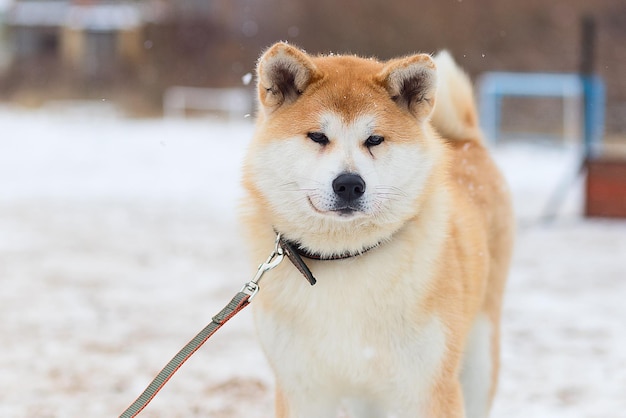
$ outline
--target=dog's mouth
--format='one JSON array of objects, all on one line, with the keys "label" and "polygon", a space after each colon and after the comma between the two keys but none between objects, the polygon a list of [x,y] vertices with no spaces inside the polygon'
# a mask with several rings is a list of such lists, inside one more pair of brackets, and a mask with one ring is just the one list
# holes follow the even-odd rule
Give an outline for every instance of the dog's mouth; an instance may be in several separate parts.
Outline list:
[{"label": "dog's mouth", "polygon": [[349,216],[353,214],[358,211],[356,208],[348,207],[343,207],[332,211],[336,213],[337,213],[341,216]]},{"label": "dog's mouth", "polygon": [[353,203],[343,204],[338,205],[328,210],[323,210],[317,207],[313,202],[310,197],[307,197],[308,202],[310,207],[317,213],[323,215],[333,215],[338,216],[344,218],[349,218],[354,216],[359,213],[363,213],[362,208],[358,205]]}]

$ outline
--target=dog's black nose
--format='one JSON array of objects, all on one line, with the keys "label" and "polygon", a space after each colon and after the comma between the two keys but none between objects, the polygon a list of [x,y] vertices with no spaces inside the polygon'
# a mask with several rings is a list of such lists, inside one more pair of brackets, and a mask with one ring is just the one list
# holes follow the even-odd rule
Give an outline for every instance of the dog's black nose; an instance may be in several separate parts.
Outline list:
[{"label": "dog's black nose", "polygon": [[361,197],[365,192],[366,184],[360,175],[351,173],[344,173],[335,178],[332,184],[335,194],[340,198],[346,201],[353,201]]}]

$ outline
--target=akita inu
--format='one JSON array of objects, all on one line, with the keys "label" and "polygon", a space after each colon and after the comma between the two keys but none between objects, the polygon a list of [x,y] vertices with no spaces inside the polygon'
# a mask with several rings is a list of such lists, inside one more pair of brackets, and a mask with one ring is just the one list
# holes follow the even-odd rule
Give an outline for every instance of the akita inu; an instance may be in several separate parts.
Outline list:
[{"label": "akita inu", "polygon": [[277,231],[298,251],[319,281],[312,288],[292,264],[284,262],[265,278],[254,305],[256,326],[264,350],[276,376],[276,416],[283,418],[332,418],[339,413],[357,418],[403,417],[487,417],[495,390],[498,370],[501,299],[511,253],[514,225],[508,189],[481,139],[470,81],[445,51],[433,59],[423,53],[384,62],[352,56],[313,56],[285,43],[275,44],[260,57],[257,70],[259,108],[256,132],[245,159],[243,181],[246,192],[243,218],[255,261],[264,259],[273,247]]}]

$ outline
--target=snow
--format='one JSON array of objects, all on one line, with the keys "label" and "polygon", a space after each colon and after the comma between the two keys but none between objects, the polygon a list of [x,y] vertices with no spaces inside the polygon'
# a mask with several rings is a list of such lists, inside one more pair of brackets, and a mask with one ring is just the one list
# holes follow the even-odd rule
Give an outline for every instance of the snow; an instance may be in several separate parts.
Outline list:
[{"label": "snow", "polygon": [[251,82],[253,78],[253,76],[251,73],[247,73],[243,76],[242,77],[242,83],[246,86],[248,86]]},{"label": "snow", "polygon": [[[144,388],[165,363],[222,308],[252,273],[246,254],[242,253],[235,213],[240,190],[239,164],[253,129],[249,119],[228,123],[212,120],[136,120],[47,112],[39,113],[0,108],[0,417],[109,417],[118,415]],[[558,218],[550,224],[538,220],[552,191],[565,179],[574,178],[578,162],[575,148],[513,143],[495,148],[495,155],[510,182],[519,221],[517,246],[506,296],[503,323],[501,384],[492,417],[617,417],[626,410],[626,336],[623,323],[626,313],[626,221],[581,218],[582,180],[572,180]],[[268,417],[272,409],[272,375],[256,342],[250,311],[244,311],[225,326],[183,367],[140,417]]]}]

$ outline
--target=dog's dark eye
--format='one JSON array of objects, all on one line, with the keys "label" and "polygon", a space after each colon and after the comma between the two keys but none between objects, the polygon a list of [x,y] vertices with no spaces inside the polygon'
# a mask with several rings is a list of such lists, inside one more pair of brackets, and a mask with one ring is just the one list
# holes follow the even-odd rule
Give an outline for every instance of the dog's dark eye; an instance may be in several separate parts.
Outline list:
[{"label": "dog's dark eye", "polygon": [[379,145],[384,141],[384,137],[379,135],[372,135],[367,138],[365,142],[365,146],[370,147]]},{"label": "dog's dark eye", "polygon": [[307,137],[313,141],[322,145],[325,145],[329,143],[329,140],[327,136],[323,133],[319,132],[308,132]]}]

